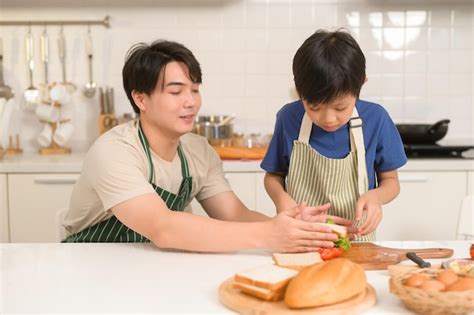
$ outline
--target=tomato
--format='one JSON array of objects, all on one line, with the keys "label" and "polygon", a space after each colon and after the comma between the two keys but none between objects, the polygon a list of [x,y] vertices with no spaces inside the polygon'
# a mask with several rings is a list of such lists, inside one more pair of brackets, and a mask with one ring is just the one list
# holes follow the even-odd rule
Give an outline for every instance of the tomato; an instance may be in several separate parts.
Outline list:
[{"label": "tomato", "polygon": [[329,260],[340,256],[343,252],[343,249],[334,247],[332,248],[324,248],[320,250],[319,251],[322,260]]}]

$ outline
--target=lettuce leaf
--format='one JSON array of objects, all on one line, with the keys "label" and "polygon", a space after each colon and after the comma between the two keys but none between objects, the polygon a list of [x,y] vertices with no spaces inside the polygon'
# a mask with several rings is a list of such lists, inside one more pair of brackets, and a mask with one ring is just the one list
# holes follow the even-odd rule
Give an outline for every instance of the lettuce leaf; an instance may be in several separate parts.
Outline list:
[{"label": "lettuce leaf", "polygon": [[345,251],[349,250],[351,246],[351,245],[350,241],[348,237],[339,237],[339,238],[335,243],[335,247],[337,247],[341,248]]}]

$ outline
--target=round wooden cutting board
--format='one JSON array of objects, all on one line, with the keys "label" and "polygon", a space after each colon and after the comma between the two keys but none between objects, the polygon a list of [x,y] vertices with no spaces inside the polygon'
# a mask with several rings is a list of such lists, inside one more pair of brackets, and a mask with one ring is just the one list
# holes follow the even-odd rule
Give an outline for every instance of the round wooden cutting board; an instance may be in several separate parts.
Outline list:
[{"label": "round wooden cutting board", "polygon": [[222,304],[235,311],[242,314],[316,314],[314,313],[325,315],[357,314],[371,307],[376,301],[376,296],[374,288],[367,283],[366,291],[352,298],[339,303],[321,307],[310,308],[295,310],[287,307],[284,301],[272,302],[262,300],[246,294],[237,289],[233,288],[232,284],[235,279],[229,278],[220,285],[219,290],[219,298]]}]

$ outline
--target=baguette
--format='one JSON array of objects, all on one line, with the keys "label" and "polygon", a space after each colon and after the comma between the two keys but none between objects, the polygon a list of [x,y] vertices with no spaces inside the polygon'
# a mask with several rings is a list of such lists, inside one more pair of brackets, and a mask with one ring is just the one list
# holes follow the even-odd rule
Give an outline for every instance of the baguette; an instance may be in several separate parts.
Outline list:
[{"label": "baguette", "polygon": [[302,308],[323,306],[337,303],[364,292],[366,289],[367,282],[364,270],[361,266],[347,259],[340,258],[313,265],[302,270],[297,276],[292,279],[287,288],[284,299],[286,304],[291,308]]}]

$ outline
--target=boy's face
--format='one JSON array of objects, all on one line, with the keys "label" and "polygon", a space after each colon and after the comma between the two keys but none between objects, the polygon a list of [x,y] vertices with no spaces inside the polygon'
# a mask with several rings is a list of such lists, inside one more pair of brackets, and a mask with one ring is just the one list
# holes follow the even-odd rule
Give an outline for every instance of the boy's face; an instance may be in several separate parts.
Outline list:
[{"label": "boy's face", "polygon": [[166,65],[160,76],[154,91],[150,95],[142,94],[143,100],[141,108],[141,115],[147,121],[171,137],[179,136],[192,131],[194,120],[201,106],[201,96],[199,90],[199,84],[191,81],[188,69],[186,65],[180,62],[172,61]]},{"label": "boy's face", "polygon": [[328,103],[310,104],[305,100],[303,99],[304,108],[311,120],[319,127],[328,132],[334,131],[347,124],[351,117],[356,101],[356,97],[352,95],[347,95],[336,98],[334,101]]}]

